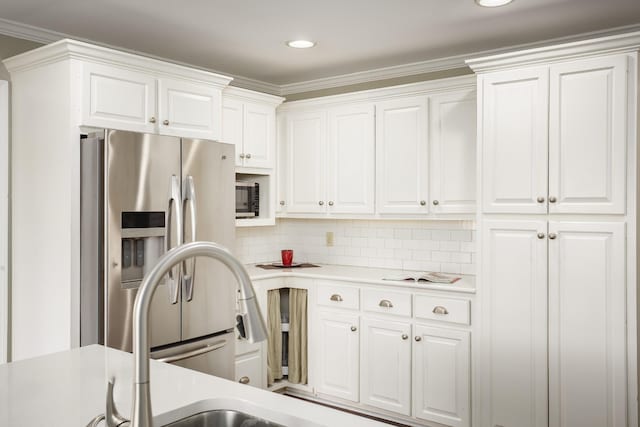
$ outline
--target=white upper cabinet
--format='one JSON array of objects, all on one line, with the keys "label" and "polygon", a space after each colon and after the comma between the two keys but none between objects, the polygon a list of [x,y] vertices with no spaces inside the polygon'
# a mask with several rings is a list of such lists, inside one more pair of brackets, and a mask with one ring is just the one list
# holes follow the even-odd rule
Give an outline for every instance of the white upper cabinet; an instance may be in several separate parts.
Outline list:
[{"label": "white upper cabinet", "polygon": [[429,142],[430,146],[430,210],[435,213],[475,213],[476,173],[476,92],[473,88],[463,91],[434,95],[429,98],[430,132]]},{"label": "white upper cabinet", "polygon": [[221,135],[221,94],[220,89],[185,81],[165,78],[159,78],[158,83],[159,100],[158,107],[160,121],[159,133],[166,135],[219,140]]},{"label": "white upper cabinet", "polygon": [[549,152],[549,213],[601,213],[620,214],[625,213],[626,173],[627,103],[627,57],[622,55],[569,62],[550,66]]},{"label": "white upper cabinet", "polygon": [[426,96],[404,98],[376,103],[376,198],[377,212],[383,214],[417,214],[429,212],[428,202],[428,156],[427,133],[428,121]]},{"label": "white upper cabinet", "polygon": [[374,131],[374,109],[372,104],[341,107],[330,109],[328,113],[328,133],[327,179],[327,208],[329,213],[357,213],[370,214],[374,213],[375,174],[374,169],[375,148]]},{"label": "white upper cabinet", "polygon": [[308,112],[306,113],[291,113],[287,115],[286,136],[287,167],[286,186],[287,201],[286,208],[288,213],[325,213],[326,155],[326,112]]},{"label": "white upper cabinet", "polygon": [[[157,64],[160,69],[166,67],[155,62],[149,66],[148,72],[142,72],[117,65],[110,65],[91,62],[83,62],[82,107],[82,125],[183,137],[219,140],[221,136],[221,95],[222,85],[218,82],[210,84],[199,80],[194,80],[186,75],[184,79],[177,77],[164,77],[162,73],[152,67]],[[187,75],[191,71],[183,70]]]},{"label": "white upper cabinet", "polygon": [[236,152],[235,163],[237,167],[274,169],[276,165],[276,123],[275,108],[282,102],[284,98],[259,93],[234,87],[224,89],[222,107],[222,142],[231,143],[236,146]]},{"label": "white upper cabinet", "polygon": [[532,69],[496,72],[480,78],[483,94],[481,107],[482,137],[483,141],[481,155],[482,171],[481,175],[483,194],[482,210],[486,213],[547,213],[547,162],[548,68],[534,68]]},{"label": "white upper cabinet", "polygon": [[156,97],[156,80],[153,75],[121,69],[106,65],[87,63],[84,67],[83,90],[83,123],[88,126],[110,128],[151,133],[155,132],[157,126]]},{"label": "white upper cabinet", "polygon": [[627,427],[627,395],[626,318],[625,225],[621,223],[589,222],[562,222],[550,221],[549,229],[549,427]]}]

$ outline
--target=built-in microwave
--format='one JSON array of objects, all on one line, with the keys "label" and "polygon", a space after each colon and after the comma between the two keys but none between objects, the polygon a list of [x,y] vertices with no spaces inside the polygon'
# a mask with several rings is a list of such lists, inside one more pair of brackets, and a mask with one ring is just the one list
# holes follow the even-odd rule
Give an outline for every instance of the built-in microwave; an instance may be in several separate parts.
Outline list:
[{"label": "built-in microwave", "polygon": [[245,181],[236,181],[236,218],[249,218],[258,217],[260,212],[259,205],[259,185],[257,182]]}]

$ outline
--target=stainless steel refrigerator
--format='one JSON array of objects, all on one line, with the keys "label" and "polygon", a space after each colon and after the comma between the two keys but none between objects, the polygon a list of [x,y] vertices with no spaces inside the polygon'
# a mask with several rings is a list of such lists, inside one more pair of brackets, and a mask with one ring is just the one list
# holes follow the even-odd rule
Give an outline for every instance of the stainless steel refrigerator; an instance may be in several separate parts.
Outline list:
[{"label": "stainless steel refrigerator", "polygon": [[[81,344],[101,343],[126,351],[132,350],[132,308],[141,280],[163,253],[180,244],[196,240],[214,241],[233,250],[235,239],[235,203],[234,146],[210,141],[108,130],[81,139]],[[198,258],[175,267],[157,290],[153,298],[150,320],[152,357],[230,379],[234,376],[235,279],[220,262],[206,258]]]}]

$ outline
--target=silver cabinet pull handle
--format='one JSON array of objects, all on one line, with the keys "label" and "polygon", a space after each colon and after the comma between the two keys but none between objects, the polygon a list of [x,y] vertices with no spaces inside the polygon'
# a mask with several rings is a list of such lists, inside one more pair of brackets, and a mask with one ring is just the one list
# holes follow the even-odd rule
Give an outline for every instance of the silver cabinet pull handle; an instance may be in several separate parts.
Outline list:
[{"label": "silver cabinet pull handle", "polygon": [[419,202],[421,206],[425,206],[426,205],[426,201],[424,200],[422,200]]},{"label": "silver cabinet pull handle", "polygon": [[549,196],[549,202],[551,203],[555,203],[557,201],[556,197],[551,196],[550,198]]},{"label": "silver cabinet pull handle", "polygon": [[247,158],[245,159],[251,159],[251,154],[249,153],[247,153],[245,157]]},{"label": "silver cabinet pull handle", "polygon": [[408,339],[408,335],[406,334],[402,334],[401,338],[403,339],[401,340],[406,340]]},{"label": "silver cabinet pull handle", "polygon": [[286,205],[285,204],[285,201],[283,200],[282,200],[278,203],[282,206]]},{"label": "silver cabinet pull handle", "polygon": [[169,120],[164,120],[163,123],[163,125],[168,126],[170,124]]},{"label": "silver cabinet pull handle", "polygon": [[557,236],[556,233],[549,233],[548,238],[554,240],[552,239],[556,239]]},{"label": "silver cabinet pull handle", "polygon": [[353,332],[357,331],[357,327],[356,326],[352,326],[351,325],[350,330]]},{"label": "silver cabinet pull handle", "polygon": [[154,117],[150,117],[149,122],[152,123],[156,123],[156,118]]},{"label": "silver cabinet pull handle", "polygon": [[[177,176],[172,175],[170,181],[167,215],[167,223],[165,229],[165,251],[168,252],[174,247],[171,243],[172,230],[171,226],[172,222],[172,217],[175,212],[177,242],[175,242],[175,246],[180,246],[183,242],[183,237],[182,233],[183,229],[182,211],[179,180]],[[168,273],[168,287],[170,295],[170,303],[175,305],[178,301],[179,293],[179,276],[172,267]]]},{"label": "silver cabinet pull handle", "polygon": [[545,235],[545,234],[541,232],[537,234],[537,237],[540,239],[544,239]]},{"label": "silver cabinet pull handle", "polygon": [[325,205],[324,204],[324,201],[320,201],[317,203],[321,206]]},{"label": "silver cabinet pull handle", "polygon": [[538,203],[544,203],[545,199],[544,197],[538,197],[537,200]]},{"label": "silver cabinet pull handle", "polygon": [[331,294],[330,300],[333,301],[339,302],[343,301],[343,298],[338,294],[333,294],[332,296]]},{"label": "silver cabinet pull handle", "polygon": [[418,342],[422,340],[423,339],[419,336],[415,336],[414,340],[415,338],[415,342],[416,341]]},{"label": "silver cabinet pull handle", "polygon": [[391,308],[393,307],[393,303],[392,305],[391,301],[384,299],[379,302],[379,306],[382,307],[387,308]]},{"label": "silver cabinet pull handle", "polygon": [[246,376],[244,376],[239,379],[239,383],[244,384],[249,384],[250,382],[250,378]]},{"label": "silver cabinet pull handle", "polygon": [[240,153],[239,156],[242,160],[243,159],[245,158],[245,154],[244,153]]},{"label": "silver cabinet pull handle", "polygon": [[[185,178],[183,192],[183,202],[184,226],[186,230],[186,218],[187,208],[189,208],[190,214],[191,232],[190,241],[193,242],[197,240],[197,230],[196,191],[193,176],[189,175]],[[184,292],[183,299],[186,301],[191,301],[193,297],[193,293],[195,278],[196,258],[194,257],[189,260],[185,260],[183,263],[182,268]],[[188,243],[186,241],[185,231],[183,229],[184,243]]]},{"label": "silver cabinet pull handle", "polygon": [[333,206],[334,204],[334,202],[333,201],[329,201],[328,204],[329,206]]},{"label": "silver cabinet pull handle", "polygon": [[432,311],[434,314],[445,315],[449,314],[448,310],[445,307],[441,306],[436,306]]},{"label": "silver cabinet pull handle", "polygon": [[227,344],[227,340],[224,340],[209,344],[202,347],[189,351],[175,355],[169,356],[162,358],[154,359],[160,362],[172,363],[173,362],[182,360],[196,356],[208,353],[219,349],[223,347]]},{"label": "silver cabinet pull handle", "polygon": [[435,206],[439,205],[439,201],[437,200],[433,200],[433,205],[437,205]]}]

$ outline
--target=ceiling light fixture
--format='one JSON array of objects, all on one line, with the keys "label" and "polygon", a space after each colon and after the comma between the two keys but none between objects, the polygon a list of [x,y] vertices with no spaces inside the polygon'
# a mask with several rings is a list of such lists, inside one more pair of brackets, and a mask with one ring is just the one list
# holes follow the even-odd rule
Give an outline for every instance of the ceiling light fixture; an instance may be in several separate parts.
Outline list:
[{"label": "ceiling light fixture", "polygon": [[286,44],[288,46],[294,48],[302,49],[314,47],[316,44],[315,42],[306,40],[295,40],[291,41],[287,41]]},{"label": "ceiling light fixture", "polygon": [[496,7],[503,6],[512,2],[514,0],[475,0],[475,1],[479,6],[488,7]]}]

